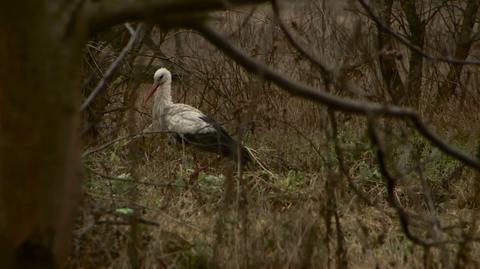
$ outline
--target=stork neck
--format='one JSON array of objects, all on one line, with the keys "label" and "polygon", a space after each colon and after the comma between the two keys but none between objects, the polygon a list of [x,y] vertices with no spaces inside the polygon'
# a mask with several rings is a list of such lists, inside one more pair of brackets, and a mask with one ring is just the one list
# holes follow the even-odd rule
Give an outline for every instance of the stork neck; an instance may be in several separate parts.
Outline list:
[{"label": "stork neck", "polygon": [[171,85],[169,84],[165,84],[161,86],[160,87],[155,94],[155,103],[161,104],[162,106],[166,105],[170,105],[172,104],[171,89]]},{"label": "stork neck", "polygon": [[154,117],[158,115],[161,115],[166,107],[170,106],[173,104],[171,94],[171,84],[164,84],[156,91],[155,96],[153,110]]}]

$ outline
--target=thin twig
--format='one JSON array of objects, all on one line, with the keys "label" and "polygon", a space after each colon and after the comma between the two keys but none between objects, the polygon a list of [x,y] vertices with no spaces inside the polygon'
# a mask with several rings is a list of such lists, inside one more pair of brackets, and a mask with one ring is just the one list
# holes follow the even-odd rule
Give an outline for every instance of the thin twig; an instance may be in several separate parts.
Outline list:
[{"label": "thin twig", "polygon": [[256,74],[260,74],[266,79],[271,81],[284,90],[293,95],[323,104],[333,109],[353,113],[367,115],[371,113],[377,115],[381,115],[389,117],[406,119],[411,121],[420,134],[445,153],[461,161],[470,166],[480,170],[480,161],[476,158],[450,145],[430,129],[425,124],[414,110],[393,105],[387,105],[370,102],[361,102],[335,96],[325,91],[308,86],[292,80],[284,75],[273,70],[269,67],[252,59],[243,52],[235,47],[223,37],[206,24],[202,23],[189,26],[200,32],[204,37],[247,70]]},{"label": "thin twig", "polygon": [[[148,210],[152,210],[160,214],[164,217],[176,223],[189,228],[194,231],[206,236],[209,236],[208,233],[207,229],[203,229],[199,227],[198,227],[193,224],[181,219],[176,218],[164,212],[164,210],[157,208],[144,205],[140,204],[135,204],[139,207]],[[111,200],[111,198],[109,197],[105,197],[103,196],[90,193],[85,193],[91,197],[96,199]],[[123,201],[126,202],[125,198],[120,197],[116,199],[118,199]]]},{"label": "thin twig", "polygon": [[89,106],[100,91],[104,90],[109,81],[112,77],[120,65],[123,60],[127,55],[132,48],[138,36],[141,29],[141,24],[139,24],[136,29],[134,33],[132,34],[130,39],[126,46],[122,50],[117,58],[109,67],[100,81],[81,106],[80,110],[83,111]]},{"label": "thin twig", "polygon": [[81,157],[82,159],[91,154],[105,149],[111,146],[120,141],[129,139],[133,140],[147,135],[151,135],[163,133],[169,133],[165,131],[160,131],[162,132],[144,132],[125,136],[115,139],[97,147],[84,151],[84,152]]},{"label": "thin twig", "polygon": [[346,178],[349,185],[358,196],[365,202],[370,206],[376,207],[377,206],[359,186],[355,183],[353,178],[351,177],[349,172],[345,163],[345,159],[341,148],[339,138],[338,139],[339,134],[337,126],[337,121],[335,116],[335,112],[329,109],[328,113],[333,134],[333,139],[335,151],[339,165],[340,169]]},{"label": "thin twig", "polygon": [[233,37],[242,30],[244,29],[257,9],[256,5],[255,7],[251,8],[250,12],[247,15],[244,19],[242,23],[231,33],[230,32],[229,38],[231,38]]},{"label": "thin twig", "polygon": [[332,81],[332,72],[331,68],[328,68],[326,64],[323,63],[318,59],[305,50],[303,47],[298,44],[285,25],[281,19],[280,12],[277,0],[272,0],[272,7],[275,18],[285,36],[291,45],[298,51],[306,58],[317,66],[320,70],[324,79],[327,83]]},{"label": "thin twig", "polygon": [[141,181],[137,179],[131,178],[116,177],[107,175],[96,171],[88,166],[83,166],[90,172],[96,175],[106,179],[111,180],[123,182],[136,184],[146,186],[160,188],[169,187],[173,187],[184,188],[185,186],[180,184],[166,183],[153,183],[152,180],[148,181]]},{"label": "thin twig", "polygon": [[365,0],[358,0],[362,6],[375,23],[385,32],[391,35],[395,38],[402,44],[414,51],[418,53],[427,59],[431,61],[438,62],[446,62],[451,64],[466,65],[480,65],[480,61],[470,60],[462,60],[449,57],[442,56],[438,57],[433,55],[426,52],[421,48],[415,45],[410,42],[387,25],[376,15],[371,6],[367,4]]},{"label": "thin twig", "polygon": [[418,237],[411,233],[410,228],[409,221],[409,217],[407,213],[403,208],[397,199],[395,195],[396,180],[390,173],[387,168],[385,157],[385,151],[380,141],[375,125],[375,115],[368,115],[368,132],[372,143],[376,150],[377,160],[379,165],[380,171],[386,181],[387,195],[387,200],[391,207],[395,209],[399,218],[402,229],[405,235],[408,239],[414,243],[425,247],[429,247],[438,242],[427,241]]}]

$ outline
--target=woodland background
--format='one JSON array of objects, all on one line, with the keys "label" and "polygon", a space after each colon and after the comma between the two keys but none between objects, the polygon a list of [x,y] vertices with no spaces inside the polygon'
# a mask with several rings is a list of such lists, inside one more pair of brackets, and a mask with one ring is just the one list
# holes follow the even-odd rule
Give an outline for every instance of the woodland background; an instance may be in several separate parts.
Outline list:
[{"label": "woodland background", "polygon": [[[68,268],[476,268],[480,265],[478,217],[480,204],[479,150],[480,54],[479,2],[475,0],[397,0],[355,1],[304,0],[300,1],[277,1],[238,6],[242,1],[225,2],[224,11],[208,7],[208,25],[204,26],[206,13],[193,12],[184,4],[183,10],[169,14],[147,13],[141,22],[121,19],[133,17],[99,13],[92,19],[100,29],[76,44],[81,69],[77,70],[80,114],[74,129],[81,142],[80,171],[68,167],[83,193],[70,197],[62,190],[55,190],[72,201],[69,218],[73,220],[73,235],[64,256],[55,250],[55,241],[42,236],[14,241],[15,257],[25,257],[38,264],[61,257]],[[143,105],[143,97],[158,67],[167,67],[173,74],[172,92],[175,101],[189,104],[212,116],[255,154],[258,164],[241,170],[229,161],[173,143],[166,133],[141,134],[151,122],[151,104]],[[10,194],[15,187],[4,182],[2,192]],[[10,238],[7,224],[1,224],[3,236]],[[0,106],[7,103],[9,95],[0,95]],[[207,163],[208,168],[196,175],[193,171]],[[75,188],[76,184],[64,183],[61,188]],[[52,189],[36,196],[53,196]],[[8,158],[4,156],[2,167],[7,171]],[[232,44],[245,55],[240,55],[227,44]],[[109,0],[97,2],[109,8]],[[4,123],[0,128],[4,132],[10,125]],[[261,65],[253,64],[244,58],[253,59]]]}]

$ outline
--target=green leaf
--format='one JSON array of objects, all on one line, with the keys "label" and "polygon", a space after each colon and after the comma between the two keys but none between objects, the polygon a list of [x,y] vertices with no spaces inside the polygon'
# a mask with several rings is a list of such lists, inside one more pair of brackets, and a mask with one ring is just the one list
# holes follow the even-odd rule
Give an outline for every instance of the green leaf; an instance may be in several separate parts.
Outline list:
[{"label": "green leaf", "polygon": [[129,215],[133,214],[133,209],[129,208],[119,208],[115,210],[115,212],[121,214],[125,215]]}]

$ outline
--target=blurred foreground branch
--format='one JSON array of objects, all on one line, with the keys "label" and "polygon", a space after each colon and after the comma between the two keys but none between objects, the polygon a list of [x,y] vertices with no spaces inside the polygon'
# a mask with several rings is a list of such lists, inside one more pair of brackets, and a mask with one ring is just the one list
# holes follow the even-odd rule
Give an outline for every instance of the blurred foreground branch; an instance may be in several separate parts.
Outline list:
[{"label": "blurred foreground branch", "polygon": [[226,7],[250,4],[258,4],[266,1],[263,0],[231,0],[227,1],[223,0],[186,0],[166,1],[162,0],[142,1],[105,0],[91,3],[87,11],[90,34],[111,26],[127,21],[138,20],[155,21],[155,18],[159,19],[168,15],[170,19],[176,16],[181,20],[185,20],[189,13],[193,13],[197,14],[210,11],[226,9]]}]

